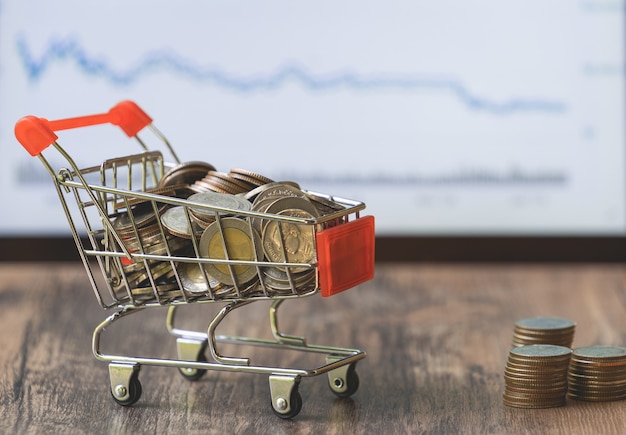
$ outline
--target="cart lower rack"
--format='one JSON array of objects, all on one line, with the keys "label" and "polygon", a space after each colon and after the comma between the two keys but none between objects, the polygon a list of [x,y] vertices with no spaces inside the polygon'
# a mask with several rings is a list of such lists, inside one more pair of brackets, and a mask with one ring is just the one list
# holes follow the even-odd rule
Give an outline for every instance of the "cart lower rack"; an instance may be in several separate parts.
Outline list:
[{"label": "cart lower rack", "polygon": [[[142,366],[176,367],[187,380],[197,380],[208,370],[268,374],[272,409],[281,418],[292,418],[300,412],[302,403],[298,388],[302,378],[327,374],[330,388],[337,396],[351,396],[358,388],[360,382],[354,366],[365,356],[364,350],[309,344],[305,338],[284,334],[278,327],[278,309],[286,299],[297,299],[318,294],[328,297],[371,279],[374,273],[374,217],[360,215],[365,205],[361,202],[303,189],[294,181],[277,182],[256,172],[237,168],[224,173],[204,161],[181,162],[164,135],[155,128],[150,117],[131,101],[123,101],[105,113],[51,121],[31,115],[17,121],[15,136],[31,155],[38,157],[52,178],[96,299],[103,309],[114,311],[93,331],[92,350],[97,359],[108,363],[111,393],[115,402],[125,406],[133,405],[141,396],[142,388],[138,375]],[[104,353],[100,347],[105,330],[124,317],[155,307],[167,307],[166,329],[176,342],[177,359]],[[137,140],[144,152],[104,160],[94,166],[80,168],[58,141],[57,131],[97,125],[112,124],[120,127],[127,136]],[[313,368],[291,368],[253,364],[250,358],[222,356],[217,346],[222,343],[300,351],[325,355],[325,362]],[[228,314],[255,301],[271,301],[269,316],[272,339],[217,334],[216,329]],[[179,328],[175,322],[177,314],[185,305],[218,302],[224,305],[203,331]],[[148,126],[158,144],[173,157],[174,163],[166,163],[161,150],[149,147],[138,135]],[[54,153],[54,160],[45,156]],[[60,159],[62,165],[52,165]]]}]

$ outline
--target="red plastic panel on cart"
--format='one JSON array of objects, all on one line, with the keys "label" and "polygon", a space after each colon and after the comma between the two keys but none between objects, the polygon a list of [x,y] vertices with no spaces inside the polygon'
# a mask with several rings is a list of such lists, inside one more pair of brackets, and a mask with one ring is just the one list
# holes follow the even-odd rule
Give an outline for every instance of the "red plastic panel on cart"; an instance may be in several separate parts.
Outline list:
[{"label": "red plastic panel on cart", "polygon": [[316,238],[319,272],[321,295],[327,297],[348,289],[374,278],[374,255],[375,233],[373,216],[366,216],[350,222],[318,232]]}]

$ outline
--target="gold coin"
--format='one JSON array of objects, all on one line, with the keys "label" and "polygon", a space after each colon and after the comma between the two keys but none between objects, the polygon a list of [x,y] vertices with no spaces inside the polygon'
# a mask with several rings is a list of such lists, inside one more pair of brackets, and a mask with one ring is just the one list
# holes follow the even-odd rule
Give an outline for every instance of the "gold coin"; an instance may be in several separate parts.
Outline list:
[{"label": "gold coin", "polygon": [[211,290],[213,291],[219,288],[223,287],[221,283],[212,277],[205,271],[206,277],[202,273],[202,269],[198,263],[182,263],[177,267],[183,288],[192,293],[205,293]]},{"label": "gold coin", "polygon": [[[305,224],[290,222],[276,221],[272,220],[267,223],[263,231],[262,241],[265,254],[270,261],[278,263],[305,263],[309,264],[315,261],[315,239],[313,226]],[[278,214],[293,217],[312,219],[312,215],[306,211],[295,209],[281,210]],[[294,267],[290,270],[294,272],[308,271],[309,267],[302,267]],[[283,266],[279,269],[285,270]]]},{"label": "gold coin", "polygon": [[[207,227],[202,235],[199,248],[201,257],[218,260],[251,261],[262,261],[263,255],[261,240],[257,232],[250,228],[246,221],[236,218],[222,218]],[[205,267],[208,273],[217,280],[228,285],[242,285],[247,283],[257,276],[257,267],[250,265],[240,265],[229,263],[207,263]]]}]

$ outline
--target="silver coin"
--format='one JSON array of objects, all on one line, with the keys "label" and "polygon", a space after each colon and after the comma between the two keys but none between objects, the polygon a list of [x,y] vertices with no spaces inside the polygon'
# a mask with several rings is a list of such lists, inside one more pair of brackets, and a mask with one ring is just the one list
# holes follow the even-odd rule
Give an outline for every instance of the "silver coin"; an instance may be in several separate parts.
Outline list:
[{"label": "silver coin", "polygon": [[626,347],[614,346],[595,345],[591,346],[576,348],[573,352],[573,356],[577,358],[592,358],[596,359],[603,360],[619,359],[626,358]]},{"label": "silver coin", "polygon": [[529,329],[533,330],[537,329],[542,330],[553,330],[574,328],[576,324],[575,322],[567,319],[548,317],[536,317],[530,318],[522,319],[516,322],[516,326],[525,329]]},{"label": "silver coin", "polygon": [[[188,199],[189,201],[203,204],[212,207],[217,207],[232,210],[235,214],[239,211],[250,211],[253,205],[245,199],[239,196],[231,194],[207,191],[205,192],[198,193],[191,195]],[[197,207],[191,207],[191,210],[196,214],[214,217],[218,212],[209,208]]]},{"label": "silver coin", "polygon": [[545,357],[558,357],[563,356],[570,355],[572,351],[571,349],[563,346],[539,344],[521,346],[510,350],[510,354],[519,356],[524,357],[536,357],[540,358]]},{"label": "silver coin", "polygon": [[186,215],[184,206],[177,206],[169,209],[161,215],[161,222],[166,229],[172,234],[178,237],[185,238],[191,238],[192,234],[199,235],[201,232],[201,228],[193,221],[190,226]]}]

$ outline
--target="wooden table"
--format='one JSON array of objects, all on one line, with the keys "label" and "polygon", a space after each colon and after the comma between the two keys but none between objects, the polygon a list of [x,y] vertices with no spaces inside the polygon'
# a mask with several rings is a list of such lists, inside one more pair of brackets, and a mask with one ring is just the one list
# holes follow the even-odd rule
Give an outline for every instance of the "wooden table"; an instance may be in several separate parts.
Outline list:
[{"label": "wooden table", "polygon": [[[96,302],[81,265],[57,263],[1,263],[0,268],[0,413],[0,433],[363,433],[626,433],[626,401],[595,403],[568,400],[565,407],[531,410],[510,408],[502,405],[503,375],[515,320],[532,316],[559,316],[577,321],[574,347],[596,344],[626,345],[626,308],[625,267],[618,265],[478,265],[378,264],[374,281],[330,298],[311,297],[284,303],[280,324],[286,332],[307,336],[309,342],[366,349],[368,356],[357,365],[361,388],[350,398],[336,398],[328,388],[326,375],[302,379],[300,390],[304,403],[301,413],[291,421],[277,418],[270,409],[269,383],[266,375],[210,371],[197,382],[188,382],[173,368],[143,366],[140,377],[144,394],[133,407],[120,407],[110,396],[107,364],[96,360],[91,353],[91,332],[107,314]],[[106,346],[128,353],[144,352],[161,357],[175,356],[175,346],[164,327],[165,308],[145,310],[109,331]],[[266,301],[242,307],[219,328],[225,333],[268,336]],[[293,352],[272,352],[239,346],[224,349],[263,362],[273,360],[279,365],[320,364]],[[184,322],[204,328],[221,304],[197,304],[186,307]]]}]

